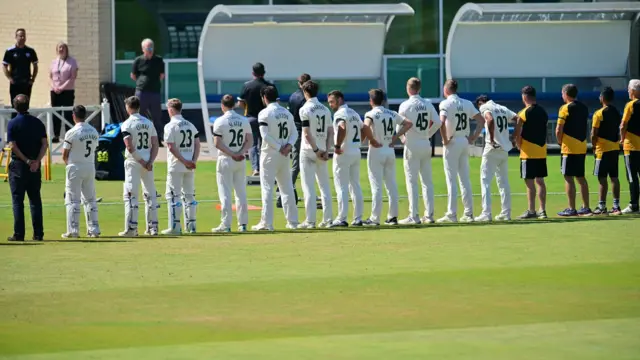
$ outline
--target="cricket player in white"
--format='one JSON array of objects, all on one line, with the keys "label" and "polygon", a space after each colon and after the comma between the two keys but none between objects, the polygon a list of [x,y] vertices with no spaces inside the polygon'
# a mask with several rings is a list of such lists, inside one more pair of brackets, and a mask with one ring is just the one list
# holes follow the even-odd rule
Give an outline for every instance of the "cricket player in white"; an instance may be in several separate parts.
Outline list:
[{"label": "cricket player in white", "polygon": [[[438,223],[457,222],[457,189],[455,181],[459,180],[464,208],[464,214],[459,220],[463,222],[473,222],[473,202],[469,171],[469,159],[468,148],[480,134],[484,123],[482,116],[471,102],[461,98],[456,94],[458,86],[457,81],[449,79],[445,82],[444,89],[445,100],[440,103],[440,117],[442,124],[440,129],[444,147],[443,159],[448,192],[448,210],[444,217],[438,220]],[[478,123],[474,134],[470,137],[470,119],[475,119]]]},{"label": "cricket player in white", "polygon": [[167,149],[167,176],[165,197],[168,203],[168,228],[161,233],[165,235],[178,235],[182,233],[182,229],[180,221],[181,213],[180,208],[183,208],[185,227],[185,232],[196,233],[196,213],[197,203],[195,199],[195,170],[201,146],[196,127],[181,115],[182,104],[179,99],[173,98],[168,101],[166,106],[171,120],[164,128],[164,138]]},{"label": "cricket player in white", "polygon": [[487,222],[492,220],[491,205],[491,182],[495,174],[501,198],[501,213],[494,218],[498,221],[511,220],[511,192],[508,177],[508,153],[512,148],[512,144],[509,138],[509,121],[517,122],[517,114],[507,108],[492,101],[485,95],[481,95],[476,100],[476,104],[485,120],[485,145],[482,158],[481,171],[482,212],[474,221]]},{"label": "cricket player in white", "polygon": [[217,227],[212,229],[213,232],[230,232],[232,217],[232,191],[235,191],[235,196],[238,226],[238,231],[243,232],[247,231],[248,215],[248,207],[246,191],[246,166],[245,153],[253,146],[252,130],[248,119],[238,114],[233,110],[237,100],[231,95],[223,95],[221,102],[221,108],[224,114],[216,119],[213,128],[214,144],[218,151],[216,171],[218,191],[221,205],[221,224]]},{"label": "cricket player in white", "polygon": [[99,134],[93,126],[84,122],[87,112],[83,105],[74,106],[73,113],[74,127],[66,132],[63,147],[63,159],[66,165],[65,196],[67,227],[66,233],[62,234],[62,238],[79,238],[80,203],[83,199],[85,212],[87,231],[89,237],[97,238],[100,234],[95,189],[95,152],[99,139]]},{"label": "cricket player in white", "polygon": [[316,190],[315,186],[316,180],[320,189],[323,212],[323,220],[318,227],[326,227],[332,224],[333,216],[331,192],[328,169],[328,149],[332,141],[333,136],[332,115],[329,109],[318,101],[317,96],[319,85],[313,81],[306,81],[301,87],[306,101],[299,112],[302,125],[301,158],[301,176],[306,214],[306,220],[298,227],[303,228],[315,228],[317,208],[316,201]]},{"label": "cricket player in white", "polygon": [[[405,225],[411,224],[434,223],[434,189],[432,180],[431,149],[430,138],[440,129],[441,121],[435,108],[429,100],[423,98],[419,95],[421,88],[421,81],[414,77],[408,80],[406,88],[409,99],[400,104],[399,114],[407,118],[414,124],[403,137],[404,149],[403,161],[409,204],[409,216],[405,219],[400,220],[399,223]],[[425,209],[424,217],[420,218],[419,213],[419,203],[418,176],[422,183],[422,195]]]},{"label": "cricket player in white", "polygon": [[258,120],[260,132],[263,139],[260,158],[260,175],[262,199],[261,221],[251,229],[255,231],[273,231],[273,220],[274,204],[273,200],[274,180],[276,181],[279,188],[288,229],[296,229],[298,225],[298,216],[291,174],[291,168],[289,156],[293,146],[297,140],[298,136],[292,114],[288,110],[277,103],[277,90],[272,86],[266,86],[261,93],[262,99],[266,107],[259,113]]},{"label": "cricket player in white", "polygon": [[139,114],[140,104],[139,98],[133,96],[125,99],[126,109],[130,116],[121,126],[121,131],[123,135],[126,148],[125,153],[125,178],[123,195],[125,208],[125,230],[119,233],[120,236],[138,236],[138,228],[139,188],[142,181],[142,184],[145,202],[146,234],[154,236],[158,234],[158,207],[153,174],[153,164],[158,152],[158,140],[157,133],[153,124],[150,120]]},{"label": "cricket player in white", "polygon": [[[369,93],[371,110],[365,114],[363,133],[369,141],[369,148],[367,156],[368,173],[372,194],[372,209],[371,216],[364,222],[364,226],[379,226],[382,209],[382,189],[383,181],[386,188],[389,200],[388,214],[384,224],[391,225],[397,225],[399,197],[396,180],[394,143],[399,137],[404,135],[413,125],[413,123],[397,113],[382,106],[385,96],[384,92],[380,89],[371,89]],[[395,127],[400,125],[400,129],[396,134]]]},{"label": "cricket player in white", "polygon": [[328,93],[328,104],[334,112],[333,120],[334,133],[335,133],[333,166],[334,180],[337,195],[338,209],[338,215],[330,227],[348,227],[347,219],[350,193],[354,209],[352,226],[363,226],[362,221],[364,202],[360,181],[360,169],[362,133],[363,123],[358,113],[344,104],[344,95],[339,91],[335,90]]}]

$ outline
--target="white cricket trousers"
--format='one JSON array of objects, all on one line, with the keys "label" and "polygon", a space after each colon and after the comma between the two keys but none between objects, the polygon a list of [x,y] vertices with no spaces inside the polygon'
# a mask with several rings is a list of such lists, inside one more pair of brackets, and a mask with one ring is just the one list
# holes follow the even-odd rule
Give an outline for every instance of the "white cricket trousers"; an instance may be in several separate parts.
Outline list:
[{"label": "white cricket trousers", "polygon": [[137,162],[129,160],[125,160],[125,177],[123,197],[125,213],[125,231],[130,230],[137,230],[138,225],[139,191],[141,182],[142,184],[145,205],[146,232],[150,229],[157,229],[158,223],[158,215],[157,210],[158,206],[153,171],[149,171]]},{"label": "white cricket trousers", "polygon": [[95,165],[90,164],[70,164],[66,166],[65,193],[65,199],[67,223],[67,233],[79,233],[80,209],[80,203],[83,202],[85,213],[87,232],[95,234],[100,234],[98,218],[98,210],[96,201],[95,186]]},{"label": "white cricket trousers", "polygon": [[495,174],[501,199],[501,214],[511,217],[511,192],[508,177],[508,153],[501,149],[490,149],[483,154],[481,165],[482,213],[491,217],[491,183]]},{"label": "white cricket trousers", "polygon": [[350,194],[353,202],[354,212],[353,221],[362,221],[364,202],[360,180],[360,164],[361,156],[359,152],[351,154],[334,155],[333,161],[334,183],[337,195],[338,210],[337,221],[347,221],[349,198]]},{"label": "white cricket trousers", "polygon": [[368,175],[371,186],[372,198],[372,208],[371,215],[369,219],[379,224],[382,210],[382,190],[383,182],[386,189],[389,200],[389,205],[387,218],[393,218],[398,216],[398,209],[399,197],[397,188],[395,166],[395,155],[393,151],[379,149],[370,147],[367,155]]},{"label": "white cricket trousers", "polygon": [[180,207],[183,210],[185,226],[185,231],[191,232],[196,232],[196,215],[197,203],[195,199],[195,171],[185,171],[183,172],[167,172],[167,178],[165,196],[168,203],[168,221],[169,229],[176,230],[181,228],[181,214]]},{"label": "white cricket trousers", "polygon": [[235,192],[235,200],[238,225],[248,225],[248,207],[246,189],[246,160],[236,161],[227,156],[220,156],[217,161],[216,172],[219,198],[221,203],[221,225],[226,228],[231,227],[233,213],[232,208],[232,192]]},{"label": "white cricket trousers", "polygon": [[331,222],[333,219],[333,215],[331,193],[328,169],[328,165],[326,161],[320,160],[312,150],[302,150],[300,157],[301,163],[300,169],[302,184],[302,188],[304,195],[304,202],[306,214],[306,222],[315,224],[317,215],[316,196],[316,180],[320,190],[323,211],[323,222]]},{"label": "white cricket trousers", "polygon": [[296,205],[293,185],[291,176],[290,157],[281,155],[279,152],[263,151],[260,155],[260,174],[262,202],[261,222],[265,225],[273,227],[274,205],[273,193],[274,191],[274,179],[279,189],[285,216],[288,223],[294,225],[298,225],[298,213]]},{"label": "white cricket trousers", "polygon": [[425,210],[424,215],[432,219],[434,215],[434,189],[432,179],[431,152],[431,147],[427,144],[423,147],[418,147],[411,149],[406,146],[404,150],[403,161],[409,204],[409,213],[411,218],[419,218],[419,200],[418,177],[422,184],[422,194]]},{"label": "white cricket trousers", "polygon": [[448,215],[457,216],[457,205],[458,189],[455,183],[456,179],[459,180],[459,184],[462,195],[462,200],[464,208],[464,214],[468,216],[473,216],[473,201],[469,170],[469,156],[468,149],[469,145],[468,140],[464,137],[453,138],[447,146],[444,146],[443,160],[448,193]]}]

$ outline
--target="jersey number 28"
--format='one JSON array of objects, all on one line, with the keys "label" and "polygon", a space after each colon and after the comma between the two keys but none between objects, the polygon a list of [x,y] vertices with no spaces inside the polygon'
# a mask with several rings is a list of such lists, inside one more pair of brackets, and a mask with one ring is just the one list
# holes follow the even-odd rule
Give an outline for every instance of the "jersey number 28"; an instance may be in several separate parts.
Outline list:
[{"label": "jersey number 28", "polygon": [[468,122],[466,113],[457,113],[456,112],[455,117],[457,121],[456,127],[456,131],[463,131],[467,129]]}]

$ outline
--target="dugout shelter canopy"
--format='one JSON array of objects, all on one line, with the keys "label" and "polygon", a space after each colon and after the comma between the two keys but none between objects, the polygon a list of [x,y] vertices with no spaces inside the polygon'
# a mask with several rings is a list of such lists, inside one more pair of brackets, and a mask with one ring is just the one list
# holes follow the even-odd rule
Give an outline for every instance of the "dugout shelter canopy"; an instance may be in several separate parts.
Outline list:
[{"label": "dugout shelter canopy", "polygon": [[467,3],[460,8],[454,18],[448,35],[446,47],[446,78],[528,78],[551,77],[621,77],[637,75],[640,40],[638,21],[640,17],[640,2],[608,2],[570,3],[523,3],[485,4]]},{"label": "dugout shelter canopy", "polygon": [[[199,43],[197,64],[199,89],[204,120],[210,119],[209,106],[218,104],[222,95],[221,81],[230,82],[243,82],[250,79],[252,66],[257,62],[263,63],[267,71],[267,79],[271,81],[294,80],[302,73],[310,73],[315,80],[377,80],[383,89],[383,52],[386,35],[395,16],[413,16],[415,11],[405,3],[391,4],[285,5],[239,5],[235,6],[217,5],[210,12],[204,24]],[[207,139],[211,156],[215,156],[210,124],[205,124]],[[362,93],[354,98],[345,92],[346,101],[364,101]],[[240,84],[234,94],[240,91]]]}]

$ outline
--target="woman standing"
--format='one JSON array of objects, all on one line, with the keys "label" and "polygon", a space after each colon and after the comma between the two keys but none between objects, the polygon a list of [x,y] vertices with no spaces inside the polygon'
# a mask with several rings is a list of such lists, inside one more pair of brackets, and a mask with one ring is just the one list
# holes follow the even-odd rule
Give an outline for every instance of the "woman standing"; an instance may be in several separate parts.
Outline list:
[{"label": "woman standing", "polygon": [[[75,94],[75,81],[78,71],[78,66],[76,61],[73,57],[69,56],[68,44],[61,42],[56,46],[56,52],[58,56],[51,62],[50,71],[51,93],[51,107],[74,106]],[[54,136],[51,142],[58,143],[61,129],[61,121],[57,116],[53,116]],[[71,111],[64,111],[64,118],[68,121],[72,123]],[[64,130],[68,129],[67,125]]]}]

